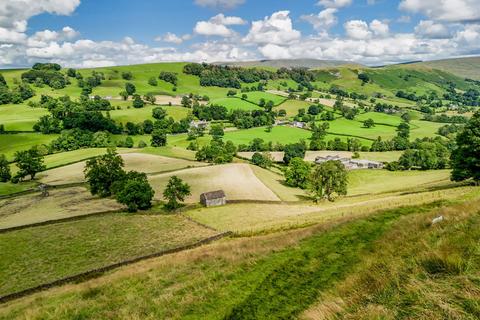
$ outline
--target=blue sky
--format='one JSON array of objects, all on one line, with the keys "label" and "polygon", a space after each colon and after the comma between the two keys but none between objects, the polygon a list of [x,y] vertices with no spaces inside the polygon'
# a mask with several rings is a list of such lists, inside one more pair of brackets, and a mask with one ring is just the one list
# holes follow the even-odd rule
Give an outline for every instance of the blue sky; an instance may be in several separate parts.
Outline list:
[{"label": "blue sky", "polygon": [[82,67],[167,61],[207,61],[311,58],[348,60],[374,65],[415,60],[427,60],[480,54],[480,0],[228,0],[180,0],[174,1],[132,0],[9,0],[8,3],[0,2],[0,67],[23,66],[38,61],[53,61],[72,66]]}]

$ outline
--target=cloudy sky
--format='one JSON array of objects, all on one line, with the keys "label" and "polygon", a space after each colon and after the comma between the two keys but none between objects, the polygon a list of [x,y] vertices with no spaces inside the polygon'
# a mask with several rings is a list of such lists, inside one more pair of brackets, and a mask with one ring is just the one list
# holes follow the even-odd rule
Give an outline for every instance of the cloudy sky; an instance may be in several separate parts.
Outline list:
[{"label": "cloudy sky", "polygon": [[428,60],[480,54],[480,0],[178,0],[172,1],[140,0],[0,0],[0,68],[27,66],[39,61],[51,61],[74,67],[87,67],[171,61],[221,61],[307,58],[354,61],[370,65],[376,65],[416,60]]}]

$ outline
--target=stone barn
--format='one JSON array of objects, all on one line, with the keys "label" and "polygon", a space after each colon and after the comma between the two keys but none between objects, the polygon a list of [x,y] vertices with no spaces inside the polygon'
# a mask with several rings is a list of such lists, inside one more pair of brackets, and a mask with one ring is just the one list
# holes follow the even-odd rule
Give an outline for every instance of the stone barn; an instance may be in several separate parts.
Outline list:
[{"label": "stone barn", "polygon": [[200,200],[201,204],[207,207],[217,206],[221,206],[226,205],[226,196],[224,191],[223,190],[219,190],[217,191],[209,192],[201,194],[200,196]]}]

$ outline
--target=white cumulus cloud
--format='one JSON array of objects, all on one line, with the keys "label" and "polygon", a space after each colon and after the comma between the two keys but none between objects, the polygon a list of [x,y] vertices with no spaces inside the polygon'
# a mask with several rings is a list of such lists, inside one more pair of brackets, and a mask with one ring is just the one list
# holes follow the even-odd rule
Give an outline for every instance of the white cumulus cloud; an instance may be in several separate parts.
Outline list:
[{"label": "white cumulus cloud", "polygon": [[480,21],[480,4],[478,0],[402,0],[399,6],[400,9],[415,13],[421,13],[433,20],[439,20],[453,22],[465,22]]},{"label": "white cumulus cloud", "polygon": [[423,38],[430,38],[435,39],[448,38],[450,37],[450,33],[447,27],[441,23],[437,23],[431,20],[421,20],[418,24],[414,29],[416,34]]},{"label": "white cumulus cloud", "polygon": [[301,33],[293,28],[292,20],[289,16],[290,11],[279,11],[274,13],[270,16],[258,21],[254,21],[248,34],[244,39],[244,42],[248,43],[265,44],[273,44],[284,45],[301,38]]},{"label": "white cumulus cloud", "polygon": [[339,9],[332,8],[328,8],[321,11],[316,15],[315,14],[305,15],[301,16],[301,19],[308,22],[312,25],[314,29],[318,31],[322,31],[326,30],[335,25],[338,21],[335,15]]}]

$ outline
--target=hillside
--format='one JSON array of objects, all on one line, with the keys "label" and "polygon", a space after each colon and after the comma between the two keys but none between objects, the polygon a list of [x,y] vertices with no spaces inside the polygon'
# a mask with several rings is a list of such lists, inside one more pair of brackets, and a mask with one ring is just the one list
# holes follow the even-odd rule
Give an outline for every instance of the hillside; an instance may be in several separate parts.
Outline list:
[{"label": "hillside", "polygon": [[214,64],[224,65],[246,67],[259,67],[282,68],[288,68],[299,67],[313,69],[328,68],[341,66],[348,65],[357,65],[359,64],[350,61],[330,60],[306,59],[278,59],[276,60],[260,60],[256,61],[234,62],[217,62]]},{"label": "hillside", "polygon": [[480,80],[480,55],[475,57],[457,58],[441,60],[429,61],[422,62],[411,64],[414,66],[423,66],[427,67],[441,70],[457,75],[458,77],[474,79],[475,80]]}]

